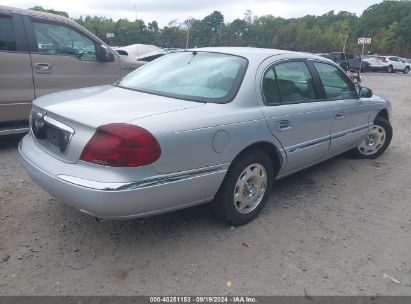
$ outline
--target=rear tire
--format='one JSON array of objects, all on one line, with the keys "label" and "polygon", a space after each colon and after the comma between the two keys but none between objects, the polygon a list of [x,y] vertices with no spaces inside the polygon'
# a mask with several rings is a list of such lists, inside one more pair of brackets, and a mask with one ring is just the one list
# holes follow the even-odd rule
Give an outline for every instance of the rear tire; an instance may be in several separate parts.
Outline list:
[{"label": "rear tire", "polygon": [[407,66],[403,71],[404,74],[408,74],[410,70],[410,67]]},{"label": "rear tire", "polygon": [[273,174],[274,176],[273,164],[269,156],[265,153],[259,150],[251,150],[236,158],[231,165],[223,182],[212,204],[213,211],[219,217],[223,218],[229,223],[234,226],[245,224],[256,218],[267,202],[273,183]]},{"label": "rear tire", "polygon": [[394,73],[394,70],[392,65],[390,65],[389,67],[388,65],[387,72],[390,73]]},{"label": "rear tire", "polygon": [[356,148],[352,149],[349,153],[352,158],[367,159],[375,159],[379,157],[388,147],[391,141],[393,133],[391,124],[388,120],[380,116],[377,116],[371,129],[368,135],[364,139]]}]

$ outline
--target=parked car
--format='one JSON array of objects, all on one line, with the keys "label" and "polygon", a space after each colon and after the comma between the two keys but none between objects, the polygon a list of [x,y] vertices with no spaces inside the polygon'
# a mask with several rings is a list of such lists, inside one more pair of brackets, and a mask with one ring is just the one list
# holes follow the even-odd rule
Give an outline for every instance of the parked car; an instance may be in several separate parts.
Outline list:
[{"label": "parked car", "polygon": [[46,94],[58,91],[96,85],[111,83],[116,81],[145,62],[125,62],[103,42],[97,37],[70,19],[57,15],[40,12],[0,6],[0,135],[28,132],[28,120],[32,100]]},{"label": "parked car", "polygon": [[394,73],[395,71],[399,71],[405,73],[403,74],[408,74],[410,70],[410,63],[407,63],[404,59],[394,56],[378,56],[378,57],[371,60],[370,61],[370,67],[373,71],[382,70],[386,71],[390,73]]},{"label": "parked car", "polygon": [[369,63],[370,61],[371,60],[372,60],[378,57],[379,56],[375,54],[373,55],[364,55],[361,57],[363,62],[364,61],[365,61]]},{"label": "parked car", "polygon": [[340,67],[346,71],[350,69],[355,70],[360,70],[360,66],[362,71],[364,72],[369,70],[369,63],[366,61],[362,61],[360,55],[356,55],[349,53],[337,52],[333,52],[329,54],[329,58],[336,62]]},{"label": "parked car", "polygon": [[314,55],[320,56],[324,58],[331,59],[332,61],[332,59],[329,53],[318,53]]},{"label": "parked car", "polygon": [[124,61],[133,61],[131,62],[143,61],[144,63],[149,62],[162,56],[167,53],[162,49],[158,47],[153,45],[139,44],[132,44],[134,45],[129,45],[121,47],[112,47],[113,50],[120,55],[120,58]]},{"label": "parked car", "polygon": [[370,89],[362,88],[358,91],[342,69],[330,60],[312,55],[275,49],[235,48],[205,48],[168,54],[147,64],[126,76],[119,84],[79,89],[47,95],[34,101],[31,116],[31,132],[22,139],[19,149],[23,166],[35,182],[56,198],[86,213],[100,218],[126,219],[157,214],[212,201],[213,210],[234,225],[244,224],[257,216],[265,205],[275,179],[281,178],[347,151],[354,157],[372,159],[381,155],[388,147],[392,136],[390,103],[381,97],[373,96]]}]

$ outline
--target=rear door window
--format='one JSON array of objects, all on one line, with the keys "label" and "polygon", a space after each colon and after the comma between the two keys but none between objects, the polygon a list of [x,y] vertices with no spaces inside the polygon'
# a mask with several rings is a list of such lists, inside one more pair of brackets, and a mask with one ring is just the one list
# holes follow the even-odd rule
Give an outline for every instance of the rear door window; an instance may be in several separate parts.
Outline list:
[{"label": "rear door window", "polygon": [[53,55],[69,55],[81,60],[97,61],[96,52],[96,47],[93,41],[79,32],[69,27],[62,25],[50,23],[45,23],[34,21],[33,25],[37,42],[38,53]]},{"label": "rear door window", "polygon": [[14,30],[13,24],[10,16],[1,16],[0,14],[0,51],[17,51],[17,45]]},{"label": "rear door window", "polygon": [[345,74],[341,70],[336,67],[329,64],[324,63],[314,62],[313,64],[317,71],[323,86],[327,99],[352,99],[357,97],[355,86]]}]

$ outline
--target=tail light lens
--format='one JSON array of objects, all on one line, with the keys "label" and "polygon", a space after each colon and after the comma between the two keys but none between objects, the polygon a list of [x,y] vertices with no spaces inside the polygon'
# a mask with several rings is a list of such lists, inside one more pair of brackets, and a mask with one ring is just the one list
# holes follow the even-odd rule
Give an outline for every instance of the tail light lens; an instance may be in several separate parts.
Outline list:
[{"label": "tail light lens", "polygon": [[150,164],[158,160],[161,154],[161,149],[156,139],[150,132],[143,128],[134,125],[124,124],[109,124],[98,127],[95,133],[84,148],[80,158],[83,161],[106,166],[117,167],[136,167]]}]

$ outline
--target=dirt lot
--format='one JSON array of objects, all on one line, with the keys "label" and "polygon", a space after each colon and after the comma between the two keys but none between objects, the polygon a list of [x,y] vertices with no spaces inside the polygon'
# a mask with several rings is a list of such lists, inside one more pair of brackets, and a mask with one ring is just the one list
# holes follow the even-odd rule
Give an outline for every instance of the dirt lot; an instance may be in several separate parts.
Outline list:
[{"label": "dirt lot", "polygon": [[53,199],[32,182],[21,168],[16,148],[19,137],[7,137],[0,140],[0,295],[71,295],[176,295],[250,294],[255,295],[368,295],[411,295],[411,113],[411,75],[378,73],[365,75],[364,84],[393,102],[394,136],[390,149],[376,162],[346,159],[343,155],[275,183],[267,208],[260,217],[248,225],[236,228],[228,226],[213,218],[207,208],[203,206],[141,220],[97,222],[92,218]]}]

